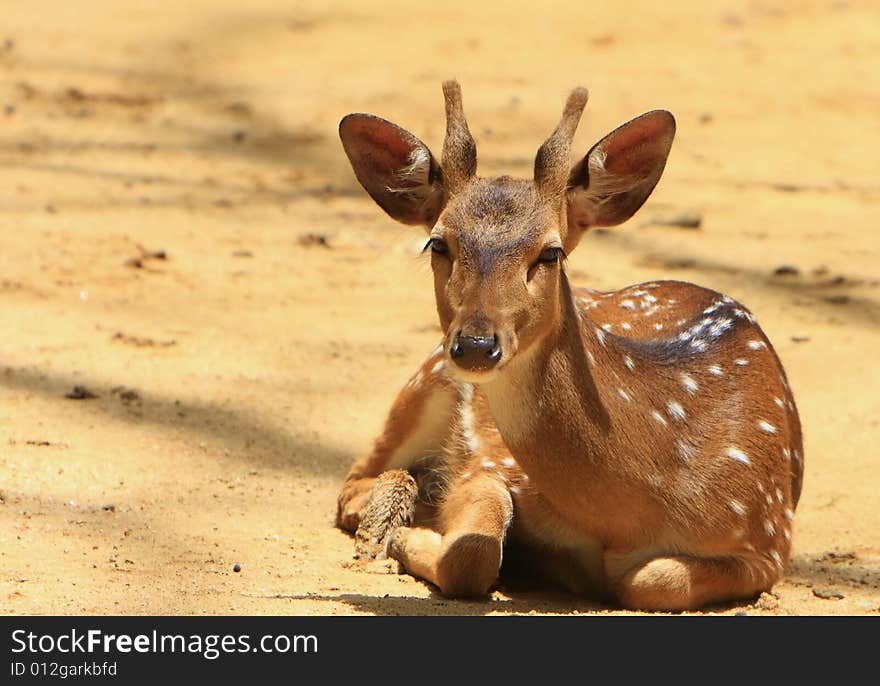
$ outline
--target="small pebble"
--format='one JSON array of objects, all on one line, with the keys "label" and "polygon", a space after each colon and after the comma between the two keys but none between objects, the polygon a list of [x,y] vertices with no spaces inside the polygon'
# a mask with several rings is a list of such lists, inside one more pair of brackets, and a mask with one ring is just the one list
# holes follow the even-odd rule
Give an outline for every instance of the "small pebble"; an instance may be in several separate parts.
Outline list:
[{"label": "small pebble", "polygon": [[843,599],[845,596],[840,592],[828,589],[820,589],[814,588],[812,591],[813,595],[819,598],[833,600]]},{"label": "small pebble", "polygon": [[769,611],[778,609],[779,605],[779,602],[777,597],[771,594],[765,592],[760,595],[755,605],[760,609]]},{"label": "small pebble", "polygon": [[312,232],[310,232],[299,236],[298,241],[299,244],[306,247],[313,246],[318,246],[328,248],[330,247],[328,235]]},{"label": "small pebble", "polygon": [[71,392],[65,394],[65,398],[77,400],[98,398],[97,395],[84,386],[80,385],[75,385]]},{"label": "small pebble", "polygon": [[655,217],[649,221],[650,224],[691,229],[700,229],[702,222],[702,216],[694,211],[684,210],[679,212],[675,212],[668,215]]},{"label": "small pebble", "polygon": [[239,564],[235,564],[233,567],[233,572],[238,573],[241,571],[241,567]]},{"label": "small pebble", "polygon": [[774,270],[774,275],[779,276],[795,276],[799,275],[800,271],[797,267],[790,265],[781,265]]}]

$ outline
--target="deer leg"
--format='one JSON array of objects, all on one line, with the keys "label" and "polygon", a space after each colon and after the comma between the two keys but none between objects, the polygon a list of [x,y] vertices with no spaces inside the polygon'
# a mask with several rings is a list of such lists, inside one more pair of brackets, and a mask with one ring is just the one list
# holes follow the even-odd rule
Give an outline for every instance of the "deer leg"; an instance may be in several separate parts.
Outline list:
[{"label": "deer leg", "polygon": [[640,610],[675,611],[688,610],[715,603],[750,598],[771,587],[779,574],[769,570],[763,570],[745,560],[738,558],[706,558],[682,556],[653,558],[637,565],[626,572],[617,585],[617,595],[622,605],[629,609]]},{"label": "deer leg", "polygon": [[358,528],[362,515],[368,504],[377,475],[392,469],[407,469],[423,458],[439,452],[449,432],[459,394],[455,387],[442,376],[442,352],[437,352],[427,360],[396,397],[383,428],[370,453],[356,461],[346,477],[337,502],[337,526],[352,533]]},{"label": "deer leg", "polygon": [[487,474],[453,486],[440,509],[440,532],[423,528],[399,528],[390,539],[388,555],[401,563],[409,573],[433,583],[445,595],[455,597],[479,596],[486,594],[497,578],[501,564],[503,543],[513,515],[513,503],[509,492],[497,479]]}]

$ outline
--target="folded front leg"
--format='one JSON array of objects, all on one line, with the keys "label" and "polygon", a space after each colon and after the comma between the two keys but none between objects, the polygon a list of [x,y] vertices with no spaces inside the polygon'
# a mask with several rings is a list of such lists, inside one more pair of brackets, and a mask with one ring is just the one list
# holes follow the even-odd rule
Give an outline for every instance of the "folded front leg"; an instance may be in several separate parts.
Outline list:
[{"label": "folded front leg", "polygon": [[496,580],[501,566],[503,543],[513,515],[513,503],[507,488],[494,476],[488,474],[453,483],[440,510],[440,532],[424,528],[399,528],[390,539],[388,555],[401,563],[408,572],[438,586],[444,595],[455,597],[477,596],[486,594]]},{"label": "folded front leg", "polygon": [[438,350],[428,358],[400,392],[394,402],[381,433],[377,438],[370,453],[355,462],[347,475],[337,503],[337,526],[352,533],[357,529],[370,499],[377,476],[389,470],[399,469],[408,470],[418,463],[440,455],[449,434],[454,409],[460,398],[459,390],[442,374],[442,350]]}]

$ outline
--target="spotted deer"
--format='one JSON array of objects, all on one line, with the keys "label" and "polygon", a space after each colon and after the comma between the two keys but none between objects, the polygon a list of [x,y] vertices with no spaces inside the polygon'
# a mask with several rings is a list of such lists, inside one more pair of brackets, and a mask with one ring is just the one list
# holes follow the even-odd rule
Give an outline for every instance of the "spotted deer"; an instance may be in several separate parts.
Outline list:
[{"label": "spotted deer", "polygon": [[732,298],[688,282],[656,281],[605,292],[571,286],[564,263],[589,228],[622,224],[641,207],[662,175],[674,136],[675,118],[663,109],[642,114],[604,137],[573,167],[569,161],[572,139],[589,94],[581,87],[570,93],[559,125],[537,151],[533,180],[478,177],[476,148],[464,115],[459,84],[444,83],[447,127],[440,163],[417,137],[390,122],[369,114],[349,114],[340,123],[340,138],[359,182],[383,210],[399,222],[426,227],[442,341],[400,392],[372,451],[352,466],[338,500],[337,524],[388,556],[450,596],[482,595],[496,583],[504,551],[516,551],[537,571],[579,593],[593,593],[631,609],[676,611],[749,598],[770,589],[784,572],[791,548],[792,521],[802,486],[803,460],[800,420],[780,360],[750,311]]}]

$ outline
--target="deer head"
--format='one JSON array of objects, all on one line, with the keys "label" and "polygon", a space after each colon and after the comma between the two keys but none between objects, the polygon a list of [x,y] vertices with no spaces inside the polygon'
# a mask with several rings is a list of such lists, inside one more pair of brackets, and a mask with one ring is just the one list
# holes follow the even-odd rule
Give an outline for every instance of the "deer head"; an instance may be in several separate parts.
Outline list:
[{"label": "deer head", "polygon": [[393,123],[369,114],[349,114],[340,123],[340,138],[359,181],[382,209],[401,223],[421,225],[427,228],[437,307],[450,367],[463,381],[485,382],[512,360],[559,328],[568,289],[563,260],[578,244],[584,232],[592,227],[618,225],[632,216],[647,199],[662,174],[675,132],[675,120],[667,110],[653,110],[633,119],[598,141],[573,168],[569,160],[572,140],[588,97],[587,89],[577,88],[571,92],[557,128],[537,151],[533,179],[478,178],[476,148],[465,118],[458,82],[444,82],[447,124],[441,163],[421,140]]}]

